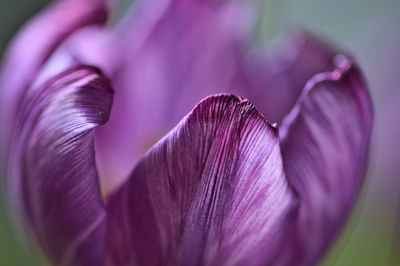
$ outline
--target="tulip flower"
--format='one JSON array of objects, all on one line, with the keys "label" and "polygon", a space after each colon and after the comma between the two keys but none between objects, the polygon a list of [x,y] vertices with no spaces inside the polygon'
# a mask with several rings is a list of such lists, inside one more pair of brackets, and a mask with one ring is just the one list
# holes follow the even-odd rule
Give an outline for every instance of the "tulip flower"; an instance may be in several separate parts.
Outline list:
[{"label": "tulip flower", "polygon": [[14,215],[27,238],[37,243],[53,265],[312,265],[318,262],[332,244],[347,220],[362,185],[366,168],[372,127],[372,104],[363,76],[353,59],[305,31],[296,32],[266,51],[252,45],[250,36],[254,14],[250,4],[239,1],[183,0],[138,1],[125,19],[115,26],[106,23],[110,7],[101,0],[58,0],[27,24],[14,39],[5,55],[0,77],[3,149],[7,159],[6,188]]}]

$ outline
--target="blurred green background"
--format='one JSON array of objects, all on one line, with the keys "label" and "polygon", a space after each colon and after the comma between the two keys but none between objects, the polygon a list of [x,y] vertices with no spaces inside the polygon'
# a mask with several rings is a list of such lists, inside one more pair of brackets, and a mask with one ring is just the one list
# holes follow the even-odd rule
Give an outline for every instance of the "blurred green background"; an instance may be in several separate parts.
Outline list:
[{"label": "blurred green background", "polygon": [[[400,120],[397,108],[400,104],[400,0],[394,0],[275,0],[261,0],[264,11],[259,23],[260,40],[267,43],[285,29],[303,26],[323,36],[349,51],[355,56],[365,73],[370,86],[375,108],[375,125],[368,177],[364,189],[349,223],[331,251],[323,261],[321,265],[400,265],[400,247],[398,243],[399,233],[397,226],[400,219],[396,218],[400,210],[400,166],[399,162],[400,154]],[[0,54],[2,55],[8,42],[23,23],[47,4],[49,0],[0,0]],[[4,202],[0,200],[0,265],[9,266],[40,265],[36,257],[20,243],[12,227]],[[120,6],[120,14],[129,6],[131,0],[123,0]]]}]

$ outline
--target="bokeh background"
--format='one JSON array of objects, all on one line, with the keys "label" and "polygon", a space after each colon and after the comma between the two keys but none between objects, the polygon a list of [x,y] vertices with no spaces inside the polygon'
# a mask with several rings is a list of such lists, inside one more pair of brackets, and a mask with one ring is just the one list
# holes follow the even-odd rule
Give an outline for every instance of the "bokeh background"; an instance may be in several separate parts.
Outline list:
[{"label": "bokeh background", "polygon": [[[364,71],[370,87],[375,108],[375,123],[368,176],[361,196],[348,224],[332,250],[324,259],[321,264],[338,266],[345,265],[400,265],[400,192],[400,114],[399,110],[400,104],[400,0],[260,0],[263,14],[260,18],[258,30],[261,42],[267,43],[286,29],[296,27],[305,27],[323,36],[353,54]],[[38,259],[38,255],[34,254],[20,242],[12,226],[2,195],[0,195],[0,265],[8,266],[41,265]],[[23,23],[47,4],[50,0],[0,0],[0,56],[2,56],[8,42]],[[125,0],[120,3],[119,15],[126,10],[132,0]]]}]

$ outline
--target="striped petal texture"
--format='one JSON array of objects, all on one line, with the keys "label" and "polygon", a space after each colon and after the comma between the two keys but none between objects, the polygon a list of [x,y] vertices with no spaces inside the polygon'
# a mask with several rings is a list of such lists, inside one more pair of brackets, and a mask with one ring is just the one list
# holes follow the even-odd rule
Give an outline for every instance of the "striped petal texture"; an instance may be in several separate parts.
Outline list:
[{"label": "striped petal texture", "polygon": [[17,110],[25,91],[35,79],[46,61],[63,41],[74,32],[80,28],[94,24],[104,24],[107,18],[107,13],[105,3],[101,0],[59,0],[54,3],[35,17],[24,26],[12,42],[5,55],[0,74],[0,86],[2,93],[0,100],[0,108],[1,112],[0,121],[5,137],[9,137],[12,126]]},{"label": "striped petal texture", "polygon": [[7,155],[8,172],[5,181],[11,208],[28,238],[36,241],[51,264],[64,266],[177,265],[316,265],[329,249],[345,224],[362,186],[367,165],[373,121],[373,108],[364,77],[353,59],[307,31],[291,33],[269,50],[254,46],[249,40],[254,14],[250,4],[242,1],[180,0],[138,0],[127,18],[116,27],[104,27],[108,12],[105,2],[98,0],[59,0],[46,9],[23,28],[9,48],[0,73],[1,129],[2,153]]},{"label": "striped petal texture", "polygon": [[279,265],[313,265],[330,245],[337,235],[347,218],[362,184],[365,175],[372,128],[373,110],[370,97],[364,80],[356,66],[346,57],[339,55],[335,58],[336,68],[332,71],[319,74],[310,80],[294,108],[285,118],[280,133],[284,166],[287,177],[299,196],[301,203],[297,220],[297,225],[293,230],[285,248],[282,249],[282,256]]},{"label": "striped petal texture", "polygon": [[16,129],[13,137],[7,184],[17,216],[24,221],[29,233],[33,232],[43,250],[56,265],[101,265],[105,248],[106,216],[100,193],[94,153],[93,128],[106,122],[109,115],[113,94],[108,82],[96,68],[77,66],[59,75],[40,88],[25,95],[16,119]]},{"label": "striped petal texture", "polygon": [[144,156],[132,173],[129,180],[110,200],[107,207],[109,218],[108,231],[110,243],[109,265],[268,265],[275,256],[288,228],[297,202],[284,176],[277,129],[265,121],[261,114],[248,101],[229,95],[207,97],[165,137]]}]

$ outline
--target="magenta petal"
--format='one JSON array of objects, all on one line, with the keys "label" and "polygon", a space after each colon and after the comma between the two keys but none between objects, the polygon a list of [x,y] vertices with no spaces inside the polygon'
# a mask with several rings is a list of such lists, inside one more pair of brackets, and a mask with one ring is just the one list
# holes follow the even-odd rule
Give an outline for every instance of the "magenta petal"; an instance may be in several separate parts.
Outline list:
[{"label": "magenta petal", "polygon": [[300,205],[298,221],[278,261],[277,265],[314,265],[331,244],[344,224],[354,203],[364,179],[371,137],[373,114],[372,106],[366,85],[361,74],[353,63],[343,56],[339,55],[335,59],[337,65],[335,70],[317,75],[309,81],[302,95],[290,114],[285,118],[280,132],[285,172],[289,181],[299,195]]},{"label": "magenta petal", "polygon": [[12,153],[9,159],[9,172],[7,182],[12,206],[20,221],[24,221],[46,254],[55,265],[70,265],[95,266],[102,265],[105,240],[105,210],[100,196],[98,179],[96,171],[92,129],[106,122],[110,111],[113,94],[106,79],[95,69],[83,66],[73,68],[57,76],[39,89],[28,91],[25,95],[18,113],[12,143]]},{"label": "magenta petal", "polygon": [[149,151],[136,167],[127,183],[111,197],[107,205],[110,253],[108,259],[108,265],[267,265],[275,256],[286,232],[296,200],[287,184],[283,171],[279,145],[278,133],[249,102],[231,95],[222,95],[206,98],[165,137]]},{"label": "magenta petal", "polygon": [[29,85],[35,78],[43,64],[60,44],[64,40],[73,32],[79,28],[91,24],[105,23],[107,14],[105,4],[103,0],[62,0],[54,3],[24,26],[11,44],[5,55],[6,55],[1,71],[0,80],[1,98],[0,107],[2,115],[1,121],[1,126],[5,128],[11,128],[15,117],[16,108],[20,105],[20,101],[22,96]]}]

